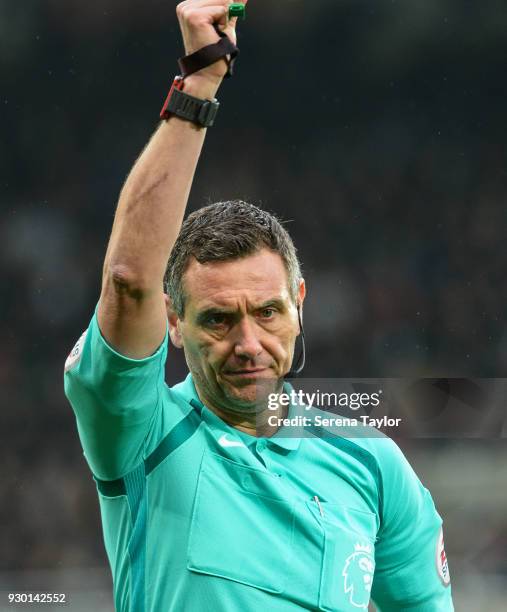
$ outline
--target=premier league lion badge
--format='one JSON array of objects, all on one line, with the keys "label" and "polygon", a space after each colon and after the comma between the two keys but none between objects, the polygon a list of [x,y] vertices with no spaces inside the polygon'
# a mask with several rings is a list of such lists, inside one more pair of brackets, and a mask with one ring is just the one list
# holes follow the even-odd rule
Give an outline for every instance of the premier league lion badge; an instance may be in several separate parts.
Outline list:
[{"label": "premier league lion badge", "polygon": [[367,609],[369,603],[375,565],[372,546],[368,544],[355,543],[355,552],[349,556],[346,560],[342,575],[344,578],[344,591],[349,597],[349,601],[351,605],[358,608]]}]

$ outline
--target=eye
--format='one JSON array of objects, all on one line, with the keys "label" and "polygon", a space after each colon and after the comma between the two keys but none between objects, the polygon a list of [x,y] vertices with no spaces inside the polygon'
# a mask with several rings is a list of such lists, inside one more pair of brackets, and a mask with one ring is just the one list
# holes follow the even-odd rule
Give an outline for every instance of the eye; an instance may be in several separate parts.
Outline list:
[{"label": "eye", "polygon": [[223,325],[227,322],[227,318],[226,314],[222,313],[215,313],[210,315],[209,315],[206,320],[206,324],[211,327],[217,327]]},{"label": "eye", "polygon": [[274,308],[265,308],[260,311],[260,316],[264,319],[272,319],[275,313],[276,312]]}]

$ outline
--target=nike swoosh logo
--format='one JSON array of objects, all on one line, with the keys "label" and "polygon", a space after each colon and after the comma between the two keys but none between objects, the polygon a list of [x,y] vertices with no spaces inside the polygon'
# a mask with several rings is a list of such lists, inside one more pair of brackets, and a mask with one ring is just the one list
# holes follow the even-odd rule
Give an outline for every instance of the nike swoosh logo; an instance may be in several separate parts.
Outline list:
[{"label": "nike swoosh logo", "polygon": [[224,447],[243,447],[246,445],[245,444],[239,441],[231,440],[227,438],[227,434],[223,434],[218,441],[219,444]]}]

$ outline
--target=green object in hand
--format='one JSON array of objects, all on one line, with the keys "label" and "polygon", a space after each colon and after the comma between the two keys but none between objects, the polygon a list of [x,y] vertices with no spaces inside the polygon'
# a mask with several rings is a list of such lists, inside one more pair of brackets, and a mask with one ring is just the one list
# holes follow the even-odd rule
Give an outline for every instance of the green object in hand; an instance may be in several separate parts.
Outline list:
[{"label": "green object in hand", "polygon": [[246,17],[245,4],[241,3],[234,3],[229,6],[229,12],[228,14],[229,18],[234,17],[241,17],[243,21]]}]

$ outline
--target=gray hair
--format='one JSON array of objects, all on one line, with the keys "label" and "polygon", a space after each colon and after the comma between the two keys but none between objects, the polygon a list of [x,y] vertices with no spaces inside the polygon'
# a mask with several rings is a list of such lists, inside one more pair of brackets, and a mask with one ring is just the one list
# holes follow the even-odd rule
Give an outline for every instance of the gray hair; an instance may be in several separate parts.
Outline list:
[{"label": "gray hair", "polygon": [[164,279],[164,290],[171,298],[174,310],[181,319],[184,315],[185,299],[182,278],[193,256],[201,264],[213,261],[223,261],[237,259],[249,256],[266,247],[280,255],[287,271],[289,291],[292,299],[296,301],[301,275],[301,268],[297,256],[296,249],[290,236],[275,216],[253,205],[241,200],[234,200],[211,204],[191,213],[184,222],[170,255]]}]

